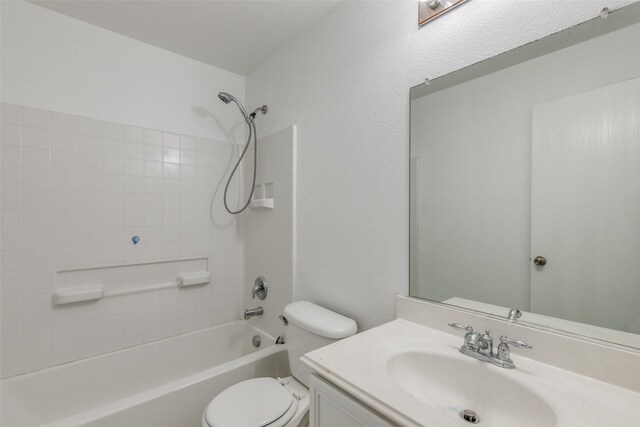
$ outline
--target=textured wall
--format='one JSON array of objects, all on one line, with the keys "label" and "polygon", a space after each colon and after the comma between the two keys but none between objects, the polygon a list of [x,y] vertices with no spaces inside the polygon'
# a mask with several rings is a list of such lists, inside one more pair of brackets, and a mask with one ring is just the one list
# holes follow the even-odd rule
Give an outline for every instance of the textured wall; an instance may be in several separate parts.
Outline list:
[{"label": "textured wall", "polygon": [[309,299],[354,317],[362,328],[369,328],[392,318],[394,314],[394,295],[408,293],[408,238],[409,88],[428,78],[439,76],[596,16],[603,7],[615,8],[632,1],[553,1],[473,0],[422,28],[417,28],[417,3],[413,1],[343,2],[276,53],[247,77],[247,97],[249,105],[267,103],[271,109],[263,122],[263,132],[269,133],[293,123],[298,124],[298,234],[296,299]]}]

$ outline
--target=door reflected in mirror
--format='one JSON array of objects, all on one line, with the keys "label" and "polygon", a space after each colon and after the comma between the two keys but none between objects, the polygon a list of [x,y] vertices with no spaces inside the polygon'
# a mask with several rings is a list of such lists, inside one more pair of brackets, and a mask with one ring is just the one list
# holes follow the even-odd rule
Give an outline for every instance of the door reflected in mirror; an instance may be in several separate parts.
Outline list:
[{"label": "door reflected in mirror", "polygon": [[512,308],[520,309],[524,315],[518,320],[640,349],[640,130],[640,5],[636,3],[611,13],[606,20],[598,18],[443,77],[411,89],[410,295],[506,317]]}]

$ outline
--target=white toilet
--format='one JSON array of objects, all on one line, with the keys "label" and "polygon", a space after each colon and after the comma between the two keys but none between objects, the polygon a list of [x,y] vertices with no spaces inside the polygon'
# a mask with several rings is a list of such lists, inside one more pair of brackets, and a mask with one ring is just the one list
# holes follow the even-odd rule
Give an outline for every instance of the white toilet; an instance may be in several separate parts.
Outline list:
[{"label": "white toilet", "polygon": [[224,390],[209,403],[202,416],[202,427],[295,427],[307,425],[309,404],[309,372],[300,360],[301,356],[310,351],[355,334],[357,330],[356,321],[309,302],[299,301],[287,305],[284,310],[284,315],[288,325],[286,329],[286,342],[290,367],[293,376],[281,379],[267,378],[256,378],[240,382]]}]

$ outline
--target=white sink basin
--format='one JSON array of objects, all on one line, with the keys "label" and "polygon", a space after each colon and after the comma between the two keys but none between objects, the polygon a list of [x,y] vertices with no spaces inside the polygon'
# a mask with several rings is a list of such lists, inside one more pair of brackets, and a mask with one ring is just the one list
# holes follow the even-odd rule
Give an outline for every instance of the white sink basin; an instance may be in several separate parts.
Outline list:
[{"label": "white sink basin", "polygon": [[[462,337],[445,333],[401,319],[390,322],[307,354],[301,359],[308,367],[346,392],[390,420],[392,424],[407,427],[463,427],[472,425],[494,427],[640,427],[640,393],[609,384],[527,358],[522,350],[515,348],[512,355],[516,369],[504,369],[459,353]],[[479,424],[471,424],[461,418],[459,413],[467,408],[474,411],[480,419]],[[637,370],[626,368],[628,375],[637,375]],[[552,346],[545,351],[557,351]],[[542,345],[538,340],[533,345]]]},{"label": "white sink basin", "polygon": [[473,410],[478,416],[481,424],[486,426],[551,427],[557,425],[557,418],[553,409],[539,396],[528,388],[504,375],[513,372],[499,372],[503,369],[470,358],[464,359],[449,357],[424,351],[409,351],[392,356],[387,360],[386,369],[389,375],[398,386],[425,404],[443,409],[456,415],[465,409]]}]

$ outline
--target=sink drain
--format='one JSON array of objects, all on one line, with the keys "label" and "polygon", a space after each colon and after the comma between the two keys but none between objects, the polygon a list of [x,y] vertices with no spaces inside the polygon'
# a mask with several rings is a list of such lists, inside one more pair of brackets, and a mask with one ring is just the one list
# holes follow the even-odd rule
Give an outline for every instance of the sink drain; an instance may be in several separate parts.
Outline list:
[{"label": "sink drain", "polygon": [[460,412],[460,417],[464,420],[469,423],[476,424],[480,422],[480,419],[474,410],[466,409]]}]

